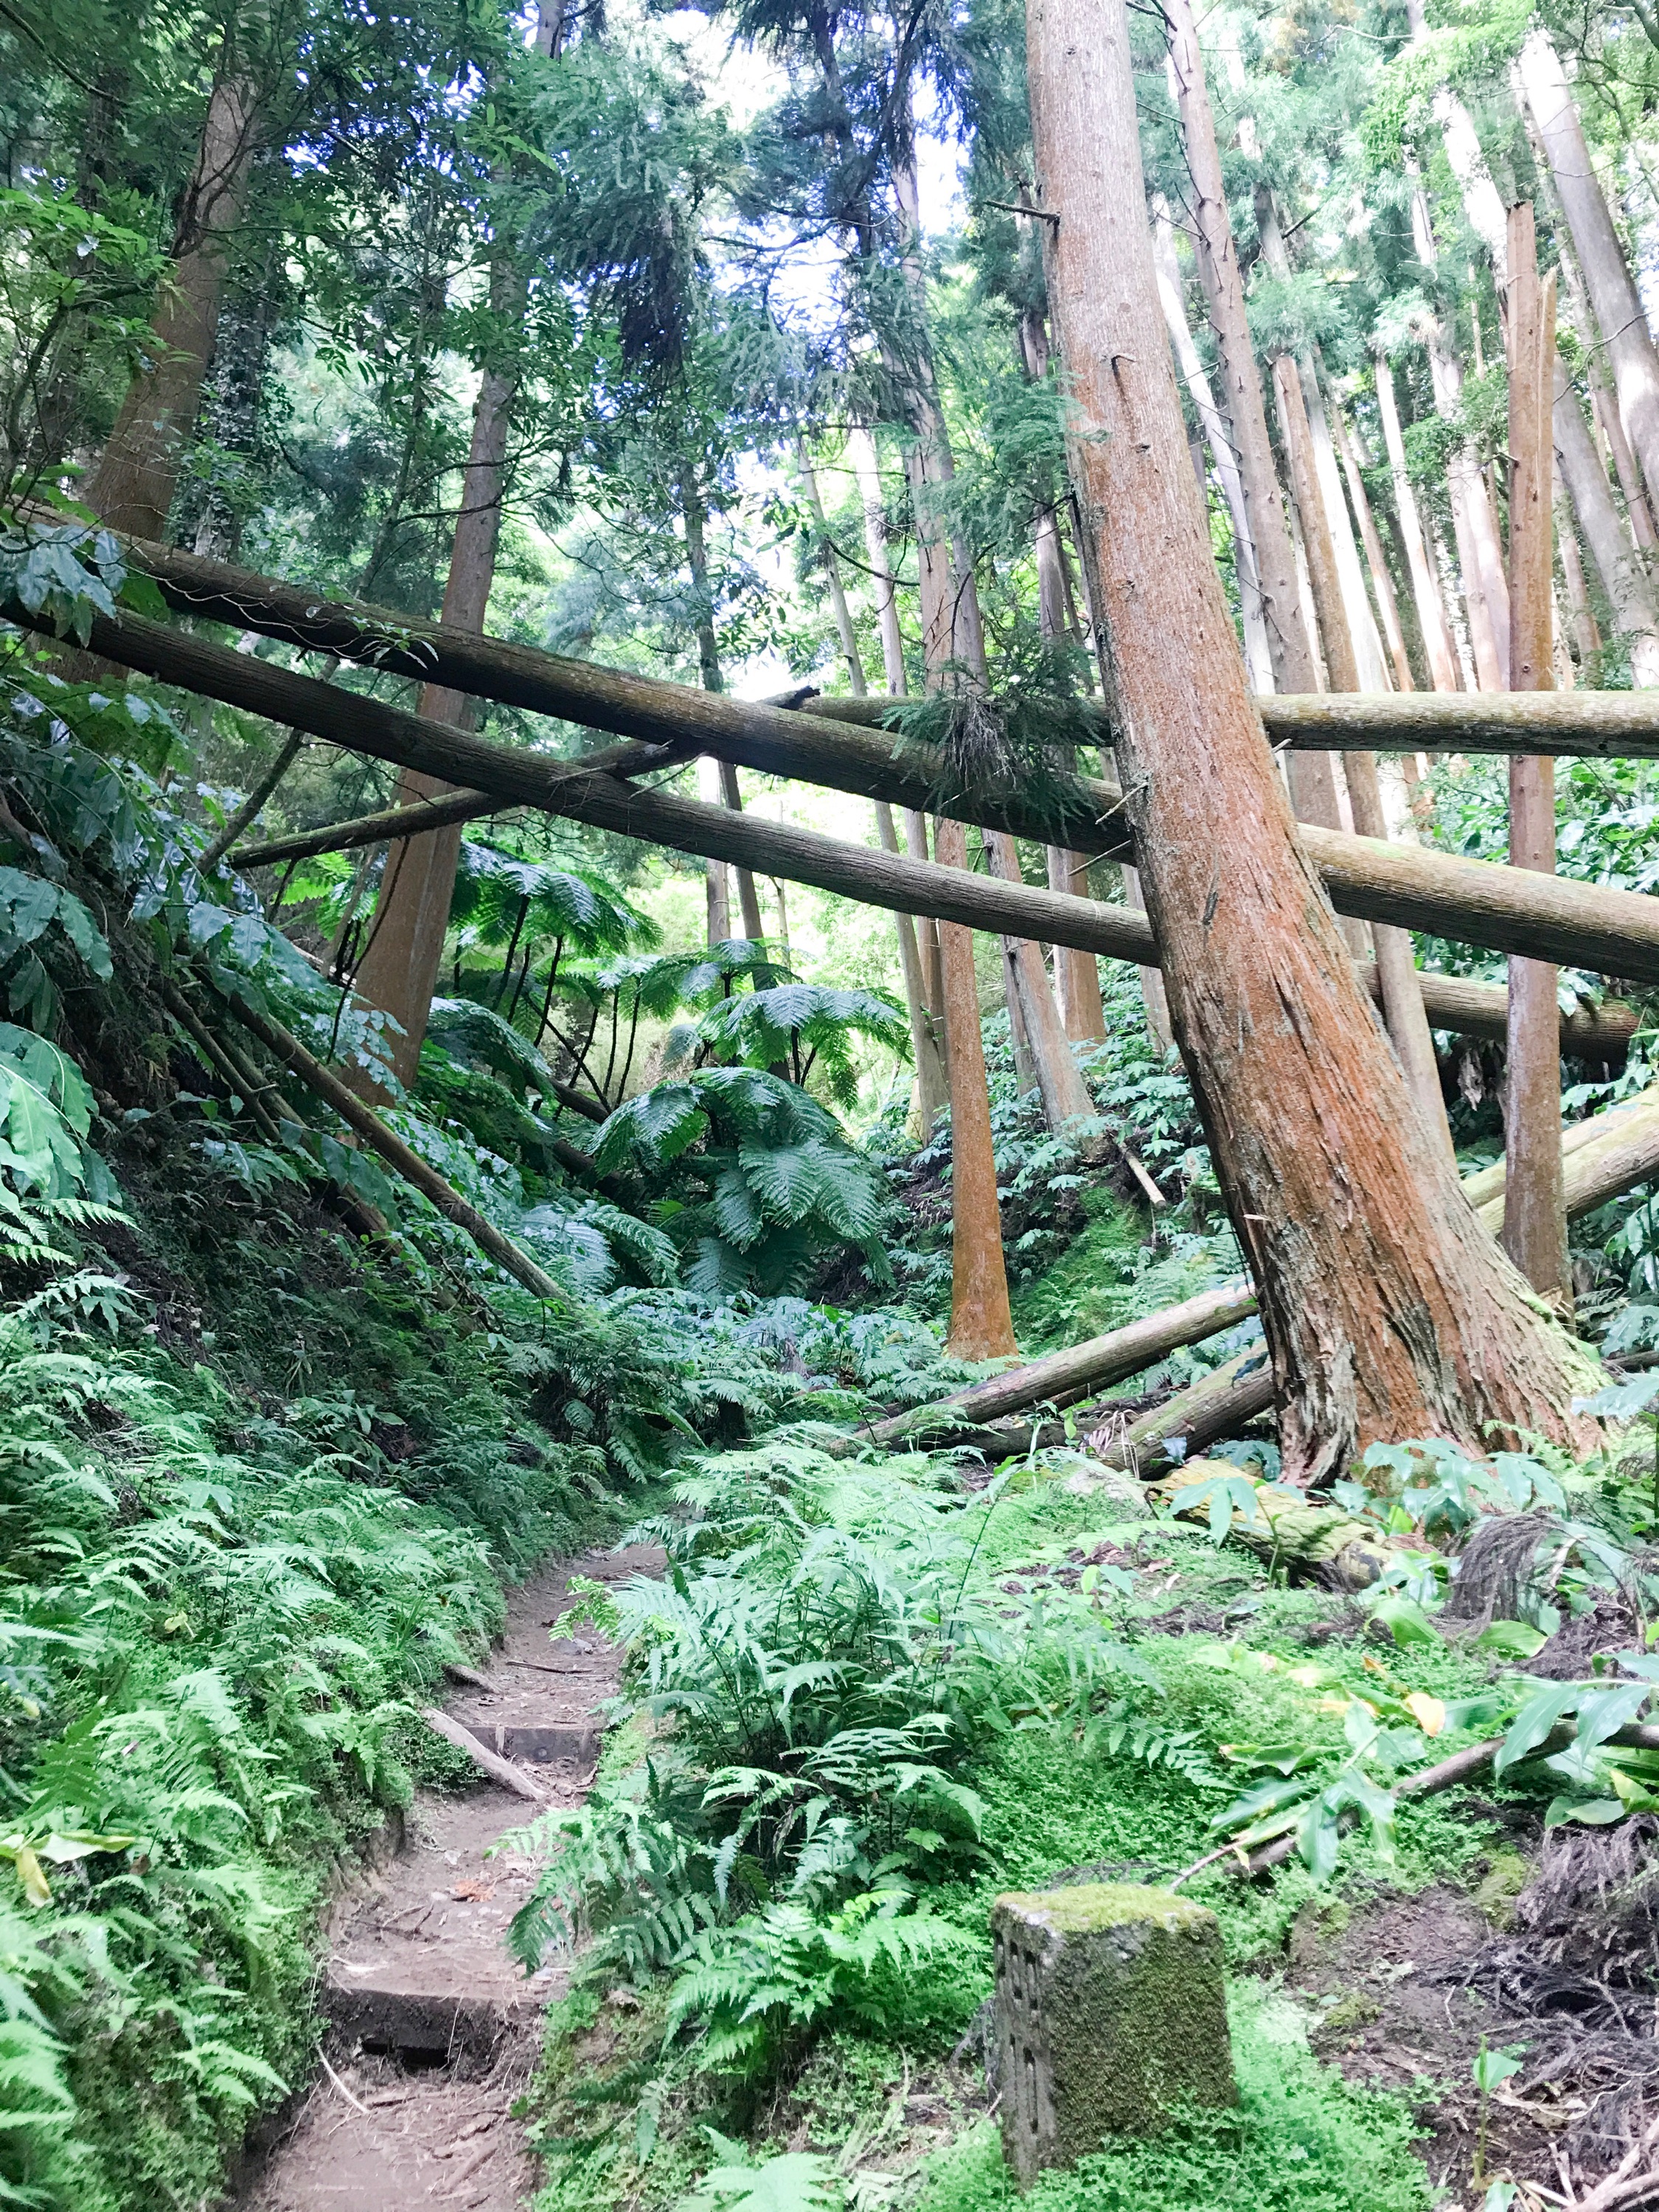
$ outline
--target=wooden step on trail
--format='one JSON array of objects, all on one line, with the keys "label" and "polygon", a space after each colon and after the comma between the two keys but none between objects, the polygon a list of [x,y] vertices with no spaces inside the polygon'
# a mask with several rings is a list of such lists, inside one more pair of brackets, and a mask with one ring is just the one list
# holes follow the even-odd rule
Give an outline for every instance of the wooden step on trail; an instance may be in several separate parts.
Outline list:
[{"label": "wooden step on trail", "polygon": [[[460,1794],[420,1793],[404,1823],[404,1848],[337,1910],[319,1996],[330,2026],[319,2076],[236,2200],[246,2212],[402,2212],[428,2205],[513,2212],[536,2184],[512,2108],[535,2066],[541,2013],[567,1986],[568,1968],[551,1963],[528,1978],[507,1951],[507,1928],[534,1887],[536,1867],[528,1856],[492,1847],[536,1816],[534,1808],[480,1774],[477,1787]],[[448,1716],[489,1750],[528,1770],[551,1808],[578,1807],[591,1784],[602,1736],[601,1707],[617,1686],[618,1652],[591,1629],[551,1641],[572,1575],[612,1583],[661,1570],[661,1553],[640,1547],[559,1563],[511,1594],[506,1637],[487,1667],[489,1688],[465,1685],[446,1701]]]}]

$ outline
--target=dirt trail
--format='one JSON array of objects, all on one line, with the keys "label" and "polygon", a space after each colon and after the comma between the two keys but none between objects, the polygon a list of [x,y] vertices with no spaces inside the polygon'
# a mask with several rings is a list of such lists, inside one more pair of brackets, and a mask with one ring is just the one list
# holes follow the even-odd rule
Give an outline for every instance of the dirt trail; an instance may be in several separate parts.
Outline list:
[{"label": "dirt trail", "polygon": [[[507,1923],[530,1892],[532,1863],[512,1853],[487,1856],[497,1838],[533,1819],[538,1808],[481,1778],[479,1789],[461,1796],[420,1795],[410,1811],[398,1854],[343,1902],[334,1916],[320,2000],[331,2022],[321,2073],[235,2199],[244,2212],[404,2212],[427,2205],[472,2212],[514,2212],[536,2181],[512,2107],[534,2067],[540,2011],[563,1990],[565,1969],[549,1966],[527,1981],[504,1948]],[[512,1595],[505,1637],[489,1664],[490,1692],[465,1688],[447,1700],[451,1715],[533,1777],[553,1807],[579,1805],[591,1780],[599,1746],[597,1709],[616,1684],[617,1653],[591,1630],[551,1643],[548,1631],[564,1608],[571,1575],[611,1582],[660,1568],[660,1553],[640,1550],[592,1554],[550,1568]]]}]

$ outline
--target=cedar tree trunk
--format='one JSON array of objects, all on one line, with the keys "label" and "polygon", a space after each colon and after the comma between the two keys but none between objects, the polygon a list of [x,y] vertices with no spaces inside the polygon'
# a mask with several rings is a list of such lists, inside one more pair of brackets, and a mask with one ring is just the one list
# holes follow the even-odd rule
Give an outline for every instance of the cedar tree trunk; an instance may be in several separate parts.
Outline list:
[{"label": "cedar tree trunk", "polygon": [[1072,454],[1120,722],[1119,755],[1148,906],[1163,952],[1172,1014],[1236,1228],[1252,1265],[1281,1404],[1285,1472],[1302,1482],[1341,1469],[1369,1442],[1448,1434],[1484,1451],[1489,1421],[1584,1447],[1595,1431],[1570,1410],[1588,1365],[1471,1212],[1454,1173],[1410,1107],[1403,1080],[1364,999],[1332,911],[1297,845],[1293,822],[1248,694],[1186,449],[1147,237],[1128,24],[1124,0],[1032,0],[1028,15],[1029,74],[1041,204],[1051,212],[1048,291],[1056,337],[1074,399]]}]

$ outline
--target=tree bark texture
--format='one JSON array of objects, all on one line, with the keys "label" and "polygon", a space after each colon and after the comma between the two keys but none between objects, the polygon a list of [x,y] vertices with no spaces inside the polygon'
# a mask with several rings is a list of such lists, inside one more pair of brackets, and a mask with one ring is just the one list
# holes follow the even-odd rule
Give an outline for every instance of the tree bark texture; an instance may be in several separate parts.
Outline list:
[{"label": "tree bark texture", "polygon": [[1536,29],[1522,49],[1518,70],[1549,164],[1612,371],[1622,424],[1649,486],[1659,483],[1659,359],[1595,171],[1571,89],[1547,30]]},{"label": "tree bark texture", "polygon": [[[1539,281],[1533,208],[1524,201],[1510,208],[1508,219],[1510,690],[1522,693],[1553,690],[1553,371],[1555,362],[1555,280]],[[1510,963],[1505,1109],[1506,1205],[1503,1240],[1507,1251],[1535,1290],[1559,1298],[1569,1286],[1566,1225],[1563,1203],[1558,971],[1552,964],[1512,959]],[[1511,866],[1553,873],[1556,856],[1553,760],[1546,757],[1515,756],[1510,761],[1509,857]]]},{"label": "tree bark texture", "polygon": [[1322,1478],[1374,1440],[1446,1433],[1487,1449],[1487,1421],[1586,1445],[1591,1430],[1569,1410],[1587,1364],[1474,1222],[1451,1169],[1428,1137],[1364,1000],[1317,876],[1307,861],[1247,694],[1185,446],[1146,232],[1128,26],[1122,0],[1033,0],[1028,14],[1028,65],[1041,204],[1052,212],[1048,294],[1076,407],[1072,453],[1121,722],[1117,752],[1175,1024],[1236,1227],[1256,1281],[1281,1404],[1285,1470],[1294,1480]]},{"label": "tree bark texture", "polygon": [[88,504],[110,527],[149,538],[163,535],[184,451],[195,422],[204,377],[211,357],[231,233],[240,218],[255,147],[258,118],[253,88],[245,80],[226,76],[214,84],[196,161],[175,234],[171,273],[155,313],[152,365],[133,378],[87,494]]}]

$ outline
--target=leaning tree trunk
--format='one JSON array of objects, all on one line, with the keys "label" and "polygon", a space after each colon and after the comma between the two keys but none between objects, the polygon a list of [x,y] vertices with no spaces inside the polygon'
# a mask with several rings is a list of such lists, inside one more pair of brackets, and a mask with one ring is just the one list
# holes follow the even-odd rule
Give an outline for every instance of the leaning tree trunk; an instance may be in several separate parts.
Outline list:
[{"label": "leaning tree trunk", "polygon": [[1186,448],[1146,233],[1129,28],[1124,0],[1032,0],[1028,14],[1029,74],[1041,205],[1052,212],[1048,298],[1073,399],[1072,447],[1119,721],[1119,758],[1176,1029],[1234,1222],[1256,1281],[1283,1409],[1281,1435],[1286,1474],[1304,1482],[1341,1468],[1367,1443],[1445,1434],[1486,1450],[1490,1422],[1584,1447],[1594,1428],[1569,1410],[1588,1364],[1471,1214],[1455,1174],[1411,1108],[1401,1074],[1370,1014],[1329,906],[1306,862],[1245,684]]},{"label": "leaning tree trunk", "polygon": [[226,76],[213,87],[198,155],[175,234],[171,270],[155,316],[151,366],[133,378],[88,492],[88,505],[111,527],[146,538],[162,537],[214,343],[231,231],[240,219],[254,149],[258,118],[252,86],[240,78]]},{"label": "leaning tree trunk", "polygon": [[1538,28],[1528,38],[1520,54],[1519,74],[1544,147],[1612,370],[1621,421],[1650,489],[1659,484],[1659,358],[1594,167],[1570,87],[1547,31]]},{"label": "leaning tree trunk", "polygon": [[1564,362],[1558,353],[1552,367],[1553,400],[1552,417],[1555,452],[1564,481],[1584,532],[1585,542],[1620,631],[1629,641],[1632,678],[1638,689],[1659,687],[1659,612],[1650,580],[1618,514],[1608,483]]}]

